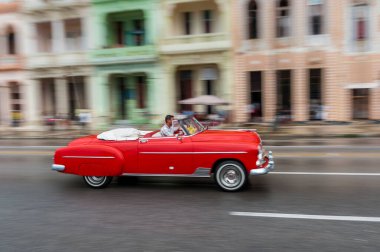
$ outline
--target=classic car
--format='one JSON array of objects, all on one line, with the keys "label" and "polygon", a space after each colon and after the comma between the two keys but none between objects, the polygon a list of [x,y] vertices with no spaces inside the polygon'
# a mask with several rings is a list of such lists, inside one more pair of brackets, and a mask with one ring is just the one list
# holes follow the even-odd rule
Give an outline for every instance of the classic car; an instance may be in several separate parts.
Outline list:
[{"label": "classic car", "polygon": [[178,134],[172,137],[162,137],[159,130],[150,132],[144,132],[134,129],[118,129],[77,139],[71,142],[65,147],[56,150],[52,170],[64,173],[83,176],[85,183],[92,188],[103,188],[109,185],[113,177],[122,176],[161,176],[184,177],[208,177],[213,178],[218,186],[225,191],[238,191],[246,185],[250,176],[266,174],[274,169],[274,162],[271,151],[267,152],[263,149],[261,138],[255,130],[216,130],[205,127],[192,117],[188,117],[177,120]]}]

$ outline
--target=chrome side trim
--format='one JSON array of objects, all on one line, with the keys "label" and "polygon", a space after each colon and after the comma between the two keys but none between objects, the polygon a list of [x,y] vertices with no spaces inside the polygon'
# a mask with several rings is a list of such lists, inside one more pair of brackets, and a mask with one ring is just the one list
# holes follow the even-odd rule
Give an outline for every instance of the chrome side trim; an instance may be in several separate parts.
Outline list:
[{"label": "chrome side trim", "polygon": [[63,156],[63,158],[80,158],[95,159],[113,159],[116,157],[110,156]]},{"label": "chrome side trim", "polygon": [[197,177],[210,177],[211,168],[210,170],[210,168],[206,168],[200,167],[198,168],[197,168],[195,172],[192,175],[192,176]]},{"label": "chrome side trim", "polygon": [[156,174],[138,173],[123,173],[122,176],[130,176],[149,177],[185,177],[189,178],[193,177],[200,178],[207,178],[211,177],[210,170],[211,172],[211,168],[205,168],[199,167],[201,168],[197,168],[195,172],[192,174]]},{"label": "chrome side trim", "polygon": [[140,154],[191,154],[189,155],[196,154],[247,154],[247,152],[243,151],[237,151],[235,152],[140,152]]},{"label": "chrome side trim", "polygon": [[57,171],[61,172],[65,170],[65,166],[63,165],[56,164],[52,164],[51,168],[53,171]]},{"label": "chrome side trim", "polygon": [[269,151],[267,156],[269,160],[269,161],[266,167],[256,169],[252,169],[250,172],[250,175],[254,176],[255,175],[263,175],[268,173],[273,170],[274,170],[275,166],[274,160],[273,157],[272,151]]}]

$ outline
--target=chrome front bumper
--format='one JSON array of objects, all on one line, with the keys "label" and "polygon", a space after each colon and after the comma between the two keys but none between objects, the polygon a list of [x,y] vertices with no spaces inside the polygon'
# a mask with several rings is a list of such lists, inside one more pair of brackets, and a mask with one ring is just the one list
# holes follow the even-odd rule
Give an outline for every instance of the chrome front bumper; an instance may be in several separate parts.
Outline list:
[{"label": "chrome front bumper", "polygon": [[271,152],[270,150],[266,156],[269,160],[266,166],[267,167],[265,167],[254,169],[251,170],[250,173],[251,176],[260,175],[266,174],[273,170],[274,170],[275,164],[273,158],[272,150]]},{"label": "chrome front bumper", "polygon": [[52,164],[51,168],[53,171],[57,171],[62,172],[65,170],[65,166],[63,165],[56,164]]}]

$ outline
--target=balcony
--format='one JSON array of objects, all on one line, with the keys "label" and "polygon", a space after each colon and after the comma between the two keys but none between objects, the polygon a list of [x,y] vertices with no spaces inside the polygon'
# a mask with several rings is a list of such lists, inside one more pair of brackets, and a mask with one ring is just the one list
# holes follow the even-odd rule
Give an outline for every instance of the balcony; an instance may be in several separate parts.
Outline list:
[{"label": "balcony", "polygon": [[229,49],[232,45],[231,41],[228,37],[226,33],[209,33],[205,34],[184,35],[176,36],[172,36],[168,38],[163,39],[161,43],[160,51],[165,54],[190,53],[196,52],[200,52],[221,51]]},{"label": "balcony", "polygon": [[62,53],[42,53],[30,56],[27,59],[26,65],[28,69],[56,67],[73,66],[79,66],[88,65],[89,61],[86,52],[66,52]]},{"label": "balcony", "polygon": [[14,12],[18,11],[20,4],[17,2],[3,2],[2,4],[0,0],[0,13],[5,13]]},{"label": "balcony", "polygon": [[40,0],[36,0],[34,1],[24,1],[23,6],[23,10],[26,12],[37,12],[41,11],[58,10],[62,8],[69,9],[86,6],[90,5],[89,4],[90,0],[52,0],[48,1]]},{"label": "balcony", "polygon": [[0,58],[0,71],[15,70],[17,70],[22,69],[23,59],[21,56],[17,55],[1,55]]},{"label": "balcony", "polygon": [[92,51],[90,57],[92,63],[98,65],[109,64],[126,63],[149,62],[155,61],[157,58],[156,48],[152,45],[144,45],[142,46],[123,47],[117,48],[108,48],[96,50]]}]

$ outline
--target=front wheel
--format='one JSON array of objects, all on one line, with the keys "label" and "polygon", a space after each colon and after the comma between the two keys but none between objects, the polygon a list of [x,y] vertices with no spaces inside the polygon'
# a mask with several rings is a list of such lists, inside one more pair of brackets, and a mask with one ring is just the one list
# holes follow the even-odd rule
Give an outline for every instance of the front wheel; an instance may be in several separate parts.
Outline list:
[{"label": "front wheel", "polygon": [[243,165],[238,162],[234,161],[225,161],[218,165],[215,175],[215,179],[218,185],[222,190],[231,192],[236,191],[237,191],[243,188],[247,181],[247,177],[245,169]]},{"label": "front wheel", "polygon": [[108,186],[111,182],[113,178],[114,177],[106,176],[83,176],[84,180],[87,185],[93,188],[99,189],[100,188],[104,188]]}]

